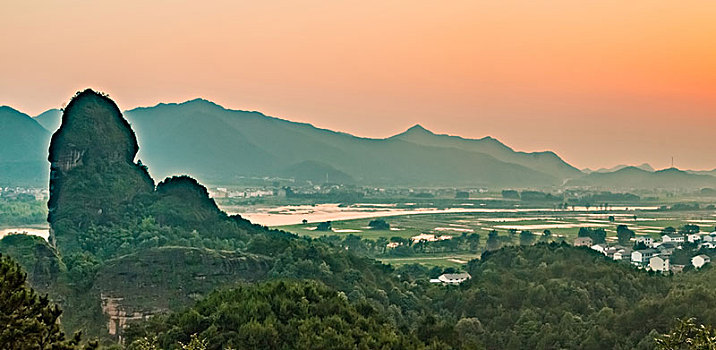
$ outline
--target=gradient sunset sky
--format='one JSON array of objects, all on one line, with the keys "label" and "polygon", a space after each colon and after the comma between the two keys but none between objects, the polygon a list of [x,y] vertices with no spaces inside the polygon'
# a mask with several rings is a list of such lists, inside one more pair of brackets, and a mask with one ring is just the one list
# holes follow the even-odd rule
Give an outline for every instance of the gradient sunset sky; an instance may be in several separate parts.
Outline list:
[{"label": "gradient sunset sky", "polygon": [[580,1],[570,0],[428,1],[146,1],[5,0],[0,3],[0,102],[32,115],[61,106],[79,89],[90,87],[109,93],[123,109],[204,97],[228,108],[249,110],[366,137],[387,137],[418,123],[435,132],[475,138],[491,135],[520,151],[553,150],[575,166],[597,168],[619,164],[648,162],[659,169],[669,166],[672,155],[678,168],[716,169],[716,0]]}]

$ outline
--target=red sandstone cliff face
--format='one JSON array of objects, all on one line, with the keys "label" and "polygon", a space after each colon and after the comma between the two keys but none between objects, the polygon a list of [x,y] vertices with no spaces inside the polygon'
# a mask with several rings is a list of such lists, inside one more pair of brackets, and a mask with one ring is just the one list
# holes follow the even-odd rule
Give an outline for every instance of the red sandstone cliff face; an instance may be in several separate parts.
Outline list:
[{"label": "red sandstone cliff face", "polygon": [[144,314],[140,312],[127,312],[120,303],[125,299],[121,297],[110,297],[112,296],[102,294],[101,296],[102,312],[106,315],[108,320],[107,327],[109,335],[116,337],[121,344],[123,343],[122,332],[129,322],[141,320],[149,318],[152,314]]}]

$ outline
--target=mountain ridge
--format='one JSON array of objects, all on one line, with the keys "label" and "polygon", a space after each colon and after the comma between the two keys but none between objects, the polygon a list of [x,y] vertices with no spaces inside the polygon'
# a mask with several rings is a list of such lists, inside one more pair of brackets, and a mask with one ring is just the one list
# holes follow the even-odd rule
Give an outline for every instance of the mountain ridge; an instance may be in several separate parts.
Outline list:
[{"label": "mountain ridge", "polygon": [[488,154],[500,160],[525,166],[562,179],[574,177],[582,175],[582,172],[561,159],[557,154],[552,151],[526,152],[516,151],[495,138],[488,136],[478,139],[466,138],[458,136],[443,134],[436,134],[431,132],[419,125],[416,125],[402,133],[393,136],[388,139],[397,139],[420,144],[444,147],[451,147]]},{"label": "mountain ridge", "polygon": [[705,175],[693,174],[686,171],[674,168],[670,168],[659,170],[652,172],[633,166],[628,166],[613,172],[603,173],[595,172],[576,179],[571,180],[566,183],[567,186],[582,186],[604,188],[639,189],[674,188],[692,189],[711,188],[716,187],[716,177]]},{"label": "mountain ridge", "polygon": [[[498,159],[491,155],[458,148],[419,144],[396,138],[377,139],[360,137],[340,132],[319,128],[307,123],[297,123],[279,118],[266,116],[261,113],[225,109],[217,104],[193,106],[187,109],[187,104],[163,104],[153,108],[132,109],[126,112],[128,118],[136,128],[138,136],[150,140],[145,150],[155,149],[153,142],[163,137],[155,133],[160,125],[170,124],[178,118],[186,118],[189,113],[192,119],[201,113],[204,129],[211,123],[234,126],[238,138],[249,147],[259,148],[268,156],[266,162],[245,164],[247,169],[259,169],[265,174],[283,177],[294,177],[266,163],[280,163],[287,167],[308,161],[328,164],[340,172],[348,174],[360,183],[379,184],[401,183],[424,184],[449,184],[454,183],[480,185],[498,185],[502,178],[483,169],[508,169],[512,172],[524,172],[526,176],[516,175],[514,180],[506,181],[503,185],[528,185],[548,186],[561,182],[557,178],[542,171],[537,171],[521,164],[515,164]],[[197,174],[203,171],[191,167],[192,159],[175,159],[176,163],[186,165],[189,172]],[[423,168],[430,164],[444,164],[443,173],[439,174]],[[171,136],[176,148],[187,148],[180,137]],[[152,155],[142,154],[141,158],[154,165]],[[218,162],[223,164],[236,163],[227,158]],[[372,163],[385,166],[379,170],[372,169]],[[483,162],[481,169],[469,162]],[[434,156],[420,159],[419,153]],[[475,181],[471,180],[470,172],[477,174]],[[217,134],[224,132],[228,128],[222,127]],[[415,173],[424,173],[422,178]],[[535,179],[531,183],[529,175]],[[403,168],[397,167],[402,162]],[[215,182],[210,179],[204,181]]]},{"label": "mountain ridge", "polygon": [[643,163],[638,165],[633,165],[621,164],[608,168],[601,168],[594,170],[587,168],[582,170],[585,174],[594,173],[603,173],[614,172],[621,169],[628,167],[634,167],[651,172],[657,171],[648,163]]},{"label": "mountain ridge", "polygon": [[[204,98],[195,98],[184,102],[172,103],[159,103],[153,106],[134,108],[123,112],[143,146],[138,155],[142,162],[149,165],[153,176],[160,178],[187,173],[196,174],[204,183],[230,184],[243,177],[249,176],[289,178],[317,183],[326,182],[326,174],[334,174],[328,179],[343,180],[350,183],[373,185],[439,185],[505,187],[549,187],[558,185],[584,183],[589,186],[609,187],[608,181],[604,184],[589,183],[593,177],[579,180],[589,174],[572,166],[552,151],[528,152],[517,151],[491,136],[475,139],[433,132],[418,123],[403,131],[387,138],[369,138],[317,127],[309,123],[296,122],[255,111],[229,109]],[[33,118],[40,126],[51,131],[60,123],[61,109],[51,109]],[[40,169],[48,164],[43,160],[34,159],[34,168]],[[617,166],[613,168],[600,169],[595,172],[615,172],[627,166]],[[716,173],[689,171],[694,174],[712,176]],[[41,176],[36,176],[36,186],[46,180]],[[647,163],[638,166],[647,170],[653,169]],[[21,170],[24,177],[33,170]],[[16,167],[4,165],[17,173]],[[42,137],[34,137],[42,144]]]},{"label": "mountain ridge", "polygon": [[0,186],[18,185],[29,186],[48,181],[47,170],[49,166],[45,160],[45,153],[49,144],[50,133],[35,120],[28,115],[8,106],[0,106]]},{"label": "mountain ridge", "polygon": [[[402,132],[394,135],[383,138],[365,137],[355,135],[345,132],[319,127],[307,122],[298,122],[283,118],[267,115],[259,111],[226,108],[215,102],[201,97],[197,97],[183,102],[171,102],[167,103],[163,102],[158,103],[152,106],[142,106],[129,109],[124,111],[124,113],[130,113],[149,110],[157,108],[199,105],[209,106],[223,111],[256,114],[261,117],[278,121],[290,123],[336,134],[349,136],[357,139],[370,140],[385,140],[398,138],[403,135],[419,131],[426,134],[434,136],[445,136],[460,139],[466,141],[486,141],[493,142],[506,149],[511,151],[525,153],[529,154],[534,153],[551,153],[557,155],[552,151],[537,151],[531,152],[517,151],[491,136],[487,136],[480,138],[472,138],[447,134],[439,134],[432,131],[419,124],[414,125]],[[60,109],[49,109],[34,118],[47,117],[55,112],[59,116]]]}]

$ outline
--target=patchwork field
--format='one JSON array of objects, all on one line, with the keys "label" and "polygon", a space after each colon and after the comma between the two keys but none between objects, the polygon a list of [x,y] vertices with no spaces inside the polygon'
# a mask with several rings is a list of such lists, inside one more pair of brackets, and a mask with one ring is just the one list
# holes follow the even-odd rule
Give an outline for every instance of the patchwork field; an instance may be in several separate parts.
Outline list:
[{"label": "patchwork field", "polygon": [[700,226],[702,231],[713,232],[716,225],[716,211],[699,211],[687,212],[648,210],[628,211],[584,211],[554,211],[495,213],[457,213],[417,214],[390,216],[382,218],[390,224],[390,230],[376,230],[369,227],[369,222],[376,218],[369,218],[332,221],[332,231],[316,231],[317,223],[310,223],[275,227],[298,234],[311,237],[356,235],[364,239],[376,240],[382,238],[400,237],[406,239],[422,234],[453,237],[468,234],[476,233],[480,235],[480,251],[475,253],[437,254],[429,254],[406,257],[379,258],[385,262],[397,265],[412,263],[421,263],[433,266],[460,266],[471,259],[478,258],[485,246],[488,234],[492,230],[497,230],[500,236],[512,237],[512,241],[517,245],[519,232],[527,230],[541,236],[545,230],[551,231],[551,240],[564,240],[570,243],[576,238],[580,227],[603,228],[607,231],[607,241],[616,241],[616,226],[626,225],[637,234],[657,238],[663,229],[670,226],[677,228],[687,224],[695,224]]}]

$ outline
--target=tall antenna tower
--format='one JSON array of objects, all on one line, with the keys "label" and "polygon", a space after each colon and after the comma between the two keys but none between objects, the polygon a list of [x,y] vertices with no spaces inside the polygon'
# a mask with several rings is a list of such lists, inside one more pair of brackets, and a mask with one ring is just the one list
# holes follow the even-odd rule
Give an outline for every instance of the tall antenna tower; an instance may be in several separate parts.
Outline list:
[{"label": "tall antenna tower", "polygon": [[674,168],[674,158],[672,155],[671,160],[671,168]]}]

